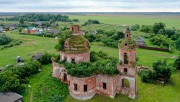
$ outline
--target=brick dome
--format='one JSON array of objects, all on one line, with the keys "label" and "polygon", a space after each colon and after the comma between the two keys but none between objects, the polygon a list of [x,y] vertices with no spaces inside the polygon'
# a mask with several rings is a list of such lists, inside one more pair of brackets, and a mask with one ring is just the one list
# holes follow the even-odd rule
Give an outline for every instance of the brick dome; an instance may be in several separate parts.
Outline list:
[{"label": "brick dome", "polygon": [[89,45],[89,41],[81,35],[71,35],[71,37],[65,40],[64,46],[65,48],[65,53],[81,53],[89,51],[90,47]]}]

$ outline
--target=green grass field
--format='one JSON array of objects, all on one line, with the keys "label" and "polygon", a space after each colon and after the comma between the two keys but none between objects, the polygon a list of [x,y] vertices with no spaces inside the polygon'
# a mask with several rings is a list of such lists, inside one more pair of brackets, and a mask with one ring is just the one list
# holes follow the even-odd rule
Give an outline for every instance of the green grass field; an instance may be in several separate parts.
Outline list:
[{"label": "green grass field", "polygon": [[8,32],[7,35],[8,35],[14,39],[18,39],[24,42],[19,46],[17,46],[9,48],[2,50],[0,50],[0,66],[4,66],[3,67],[8,64],[12,64],[16,63],[16,60],[15,60],[17,56],[20,56],[26,60],[30,58],[31,58],[34,53],[42,51],[43,52],[48,52],[53,54],[57,54],[58,53],[55,49],[54,47],[57,42],[58,41],[53,38],[39,37],[31,35],[22,35],[18,34],[15,30],[14,32]]},{"label": "green grass field", "polygon": [[180,29],[180,17],[177,15],[145,15],[129,14],[119,14],[115,15],[117,14],[112,15],[102,14],[94,14],[90,15],[90,14],[88,15],[67,15],[72,19],[74,19],[75,18],[80,20],[80,22],[85,22],[89,19],[93,19],[98,20],[103,23],[107,24],[111,24],[126,25],[140,24],[141,25],[152,25],[157,22],[161,22],[165,23],[168,28],[170,28],[174,27],[178,29]]}]

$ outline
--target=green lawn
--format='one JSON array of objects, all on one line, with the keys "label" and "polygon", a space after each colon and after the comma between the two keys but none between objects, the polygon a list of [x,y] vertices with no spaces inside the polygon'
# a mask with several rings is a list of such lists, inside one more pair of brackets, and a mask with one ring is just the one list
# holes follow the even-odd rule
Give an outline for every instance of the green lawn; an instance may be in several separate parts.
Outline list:
[{"label": "green lawn", "polygon": [[14,32],[8,32],[7,34],[14,39],[18,39],[23,41],[22,45],[16,46],[2,50],[0,50],[0,66],[4,66],[3,67],[7,64],[12,64],[16,63],[16,60],[15,60],[17,56],[20,56],[26,60],[32,57],[33,54],[40,51],[46,52],[53,53],[57,54],[57,52],[54,47],[57,42],[58,41],[53,38],[40,37],[31,35],[22,35],[18,34],[15,30]]},{"label": "green lawn", "polygon": [[138,24],[143,25],[152,25],[157,22],[161,22],[165,23],[168,28],[170,28],[174,27],[178,29],[180,29],[180,20],[178,15],[145,15],[137,14],[139,15],[135,14],[119,14],[115,15],[114,13],[114,15],[98,14],[93,14],[95,15],[91,14],[93,15],[67,15],[72,19],[74,19],[75,18],[80,20],[80,22],[85,22],[89,19],[93,19],[98,20],[103,23],[107,24],[111,24],[128,25]]}]

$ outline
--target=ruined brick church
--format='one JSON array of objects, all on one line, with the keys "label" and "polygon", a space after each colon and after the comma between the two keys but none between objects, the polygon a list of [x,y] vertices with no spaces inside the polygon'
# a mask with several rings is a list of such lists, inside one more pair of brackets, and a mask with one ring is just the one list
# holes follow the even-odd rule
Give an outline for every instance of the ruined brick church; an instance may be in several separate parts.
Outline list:
[{"label": "ruined brick church", "polygon": [[[86,100],[91,99],[94,95],[99,94],[105,95],[110,97],[113,98],[115,97],[116,93],[120,93],[126,95],[130,98],[135,99],[137,94],[136,79],[136,48],[135,41],[131,39],[131,34],[129,28],[127,28],[125,32],[125,38],[119,45],[119,62],[117,65],[117,69],[119,70],[120,74],[113,76],[102,74],[93,75],[89,77],[76,77],[69,75],[68,76],[67,69],[55,62],[52,63],[53,69],[53,71],[52,76],[55,77],[68,84],[69,91],[71,96],[76,99],[81,100]],[[70,27],[71,33],[71,37],[67,39],[64,43],[64,48],[65,50],[60,52],[60,60],[63,60],[69,63],[91,62],[90,61],[90,48],[88,40],[83,37],[82,34],[84,34],[80,31],[80,27],[78,25],[74,25]],[[75,41],[76,37],[81,37],[81,41]],[[72,44],[76,43],[76,45]]]}]

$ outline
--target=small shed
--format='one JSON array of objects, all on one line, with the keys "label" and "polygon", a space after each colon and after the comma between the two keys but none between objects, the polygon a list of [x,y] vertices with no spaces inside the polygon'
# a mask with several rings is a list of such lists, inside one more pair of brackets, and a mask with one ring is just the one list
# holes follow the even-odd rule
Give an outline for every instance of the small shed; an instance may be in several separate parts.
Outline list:
[{"label": "small shed", "polygon": [[12,27],[9,27],[10,32],[11,30],[15,30],[15,27],[11,26]]},{"label": "small shed", "polygon": [[138,37],[135,41],[137,46],[146,46],[144,39],[142,37]]},{"label": "small shed", "polygon": [[12,92],[8,92],[2,93],[1,91],[0,96],[0,102],[22,102],[22,99],[24,97],[16,93]]}]

